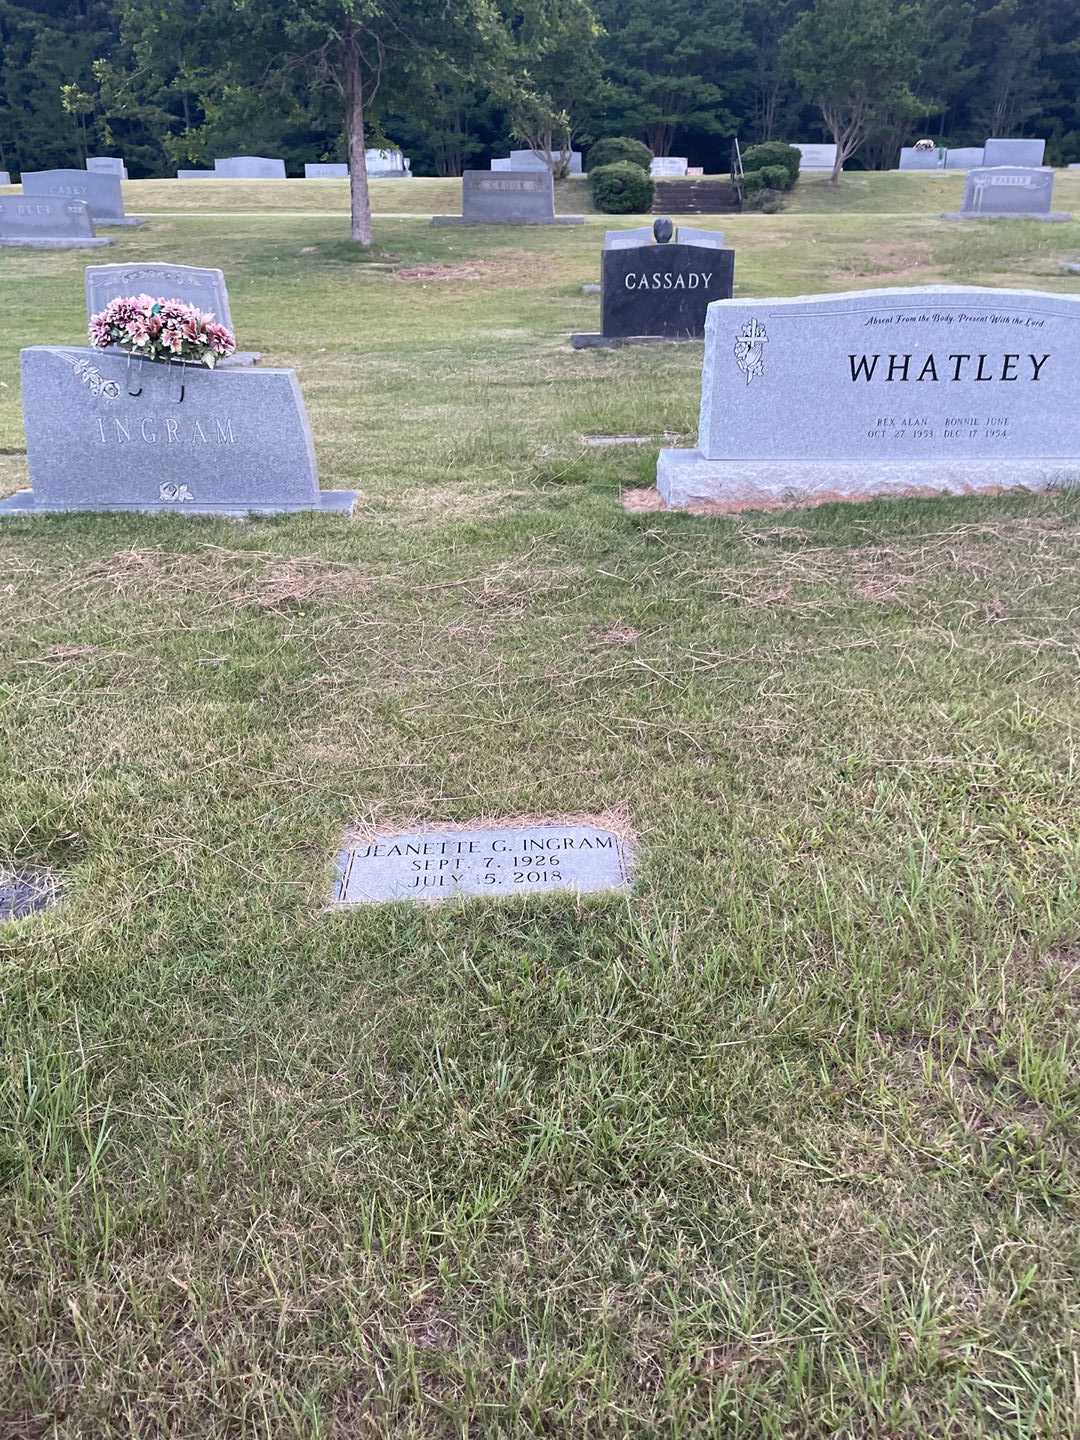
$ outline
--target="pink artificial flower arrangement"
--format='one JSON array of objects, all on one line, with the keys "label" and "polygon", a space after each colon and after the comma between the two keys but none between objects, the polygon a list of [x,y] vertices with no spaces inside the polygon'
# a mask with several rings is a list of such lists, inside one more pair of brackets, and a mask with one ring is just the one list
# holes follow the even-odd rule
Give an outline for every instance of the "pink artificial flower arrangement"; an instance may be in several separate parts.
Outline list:
[{"label": "pink artificial flower arrangement", "polygon": [[131,354],[157,361],[186,360],[214,367],[219,360],[233,354],[236,349],[235,336],[227,327],[217,322],[212,314],[204,312],[178,299],[155,298],[144,295],[115,298],[89,320],[89,339],[95,348],[117,347]]}]

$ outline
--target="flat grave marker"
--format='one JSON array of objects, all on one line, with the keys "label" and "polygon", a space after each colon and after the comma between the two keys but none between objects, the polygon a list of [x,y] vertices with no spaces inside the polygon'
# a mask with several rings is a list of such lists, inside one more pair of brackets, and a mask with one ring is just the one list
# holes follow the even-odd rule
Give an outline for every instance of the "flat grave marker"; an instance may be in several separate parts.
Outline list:
[{"label": "flat grave marker", "polygon": [[214,171],[219,177],[234,179],[254,179],[269,180],[286,178],[285,161],[279,158],[243,155],[230,157],[214,158]]},{"label": "flat grave marker", "polygon": [[408,833],[379,832],[362,839],[350,839],[338,856],[331,908],[406,900],[429,903],[467,896],[496,898],[562,892],[589,893],[630,890],[636,853],[631,842],[609,829],[588,824],[541,821],[526,825],[457,827],[439,826]]},{"label": "flat grave marker", "polygon": [[1080,410],[1075,403],[1075,381],[1080,365],[1080,298],[1025,290],[932,286],[810,296],[720,301],[709,306],[697,449],[660,451],[657,490],[670,507],[709,504],[739,508],[887,495],[966,494],[1017,486],[1039,491],[1080,483]]},{"label": "flat grave marker", "polygon": [[305,163],[305,179],[349,179],[349,169],[347,164],[335,163]]}]

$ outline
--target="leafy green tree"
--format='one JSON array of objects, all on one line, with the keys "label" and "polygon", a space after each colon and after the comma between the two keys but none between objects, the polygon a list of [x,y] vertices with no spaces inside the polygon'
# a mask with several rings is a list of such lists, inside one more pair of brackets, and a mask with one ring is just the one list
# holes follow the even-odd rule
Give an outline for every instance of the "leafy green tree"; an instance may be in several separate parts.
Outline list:
[{"label": "leafy green tree", "polygon": [[508,105],[512,134],[552,166],[556,179],[566,175],[575,137],[583,134],[603,91],[602,68],[598,43],[600,31],[590,0],[514,0],[503,5],[496,90]]},{"label": "leafy green tree", "polygon": [[826,129],[836,146],[836,161],[830,183],[838,184],[844,163],[856,153],[883,118],[924,114],[935,107],[919,100],[910,87],[919,70],[919,8],[902,0],[814,0],[813,8],[801,16],[786,36],[782,46],[794,80],[805,99],[819,108]]},{"label": "leafy green tree", "polygon": [[689,129],[707,134],[735,135],[749,94],[750,39],[744,26],[741,0],[672,0],[662,5],[653,0],[598,0],[597,11],[605,32],[602,47],[612,92],[603,127],[605,133],[632,135],[642,139],[656,156],[670,155],[676,135]]}]

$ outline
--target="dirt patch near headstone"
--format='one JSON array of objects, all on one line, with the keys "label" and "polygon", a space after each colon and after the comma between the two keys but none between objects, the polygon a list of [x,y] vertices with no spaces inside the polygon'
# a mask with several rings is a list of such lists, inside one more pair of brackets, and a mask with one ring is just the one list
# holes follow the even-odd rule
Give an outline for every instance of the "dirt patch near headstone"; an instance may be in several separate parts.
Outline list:
[{"label": "dirt patch near headstone", "polygon": [[402,281],[426,283],[432,282],[476,281],[486,278],[499,269],[493,262],[481,260],[455,265],[435,264],[401,267],[393,271],[394,278]]}]

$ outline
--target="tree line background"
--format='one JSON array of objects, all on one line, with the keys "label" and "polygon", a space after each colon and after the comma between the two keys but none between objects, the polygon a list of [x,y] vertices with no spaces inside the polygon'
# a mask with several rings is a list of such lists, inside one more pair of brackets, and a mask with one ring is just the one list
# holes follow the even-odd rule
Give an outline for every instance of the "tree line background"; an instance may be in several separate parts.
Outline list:
[{"label": "tree line background", "polygon": [[347,159],[350,104],[369,145],[390,140],[411,156],[416,174],[452,175],[514,145],[563,130],[577,148],[612,134],[639,137],[658,155],[680,154],[711,172],[726,171],[731,141],[833,139],[839,104],[844,124],[857,119],[858,143],[848,168],[894,168],[901,145],[926,135],[950,145],[980,144],[990,134],[1046,137],[1050,164],[1080,160],[1080,33],[1078,0],[674,0],[298,0],[0,0],[0,168],[16,171],[84,164],[86,154],[123,154],[132,177],[163,175],[234,152],[282,156],[293,174],[307,161]]}]

